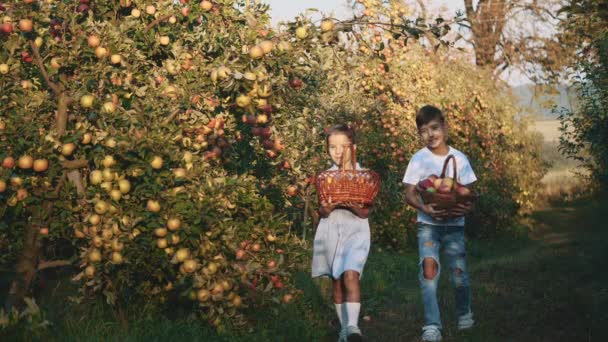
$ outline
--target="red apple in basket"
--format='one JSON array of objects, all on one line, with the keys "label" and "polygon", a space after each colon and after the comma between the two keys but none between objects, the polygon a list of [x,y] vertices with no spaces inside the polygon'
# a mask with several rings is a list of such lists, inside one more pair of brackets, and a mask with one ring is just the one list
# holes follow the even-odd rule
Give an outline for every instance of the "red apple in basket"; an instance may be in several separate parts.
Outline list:
[{"label": "red apple in basket", "polygon": [[471,192],[470,189],[465,186],[461,185],[459,185],[456,190],[459,195],[462,196],[466,196],[470,195]]},{"label": "red apple in basket", "polygon": [[420,188],[424,190],[435,187],[433,181],[429,178],[426,179],[422,180],[419,184]]}]

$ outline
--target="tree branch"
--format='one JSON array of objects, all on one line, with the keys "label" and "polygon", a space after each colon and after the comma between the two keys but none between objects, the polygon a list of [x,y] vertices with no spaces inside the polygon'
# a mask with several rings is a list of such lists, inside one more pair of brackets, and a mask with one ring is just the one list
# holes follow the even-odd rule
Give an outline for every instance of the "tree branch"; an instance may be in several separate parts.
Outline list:
[{"label": "tree branch", "polygon": [[70,160],[62,161],[61,164],[63,168],[68,169],[76,169],[83,168],[88,166],[88,161],[84,159],[78,159],[76,160]]},{"label": "tree branch", "polygon": [[57,260],[53,261],[43,261],[39,262],[38,266],[37,271],[39,271],[50,268],[73,265],[70,261],[66,260]]},{"label": "tree branch", "polygon": [[173,16],[173,14],[170,14],[160,17],[148,24],[144,30],[145,34],[146,33],[155,26],[164,21],[168,19]]},{"label": "tree branch", "polygon": [[34,55],[36,64],[38,67],[43,77],[51,89],[56,95],[60,95],[61,91],[60,87],[58,85],[51,81],[47,73],[41,58],[38,47],[35,43],[34,41],[30,40],[30,45],[32,48]]}]

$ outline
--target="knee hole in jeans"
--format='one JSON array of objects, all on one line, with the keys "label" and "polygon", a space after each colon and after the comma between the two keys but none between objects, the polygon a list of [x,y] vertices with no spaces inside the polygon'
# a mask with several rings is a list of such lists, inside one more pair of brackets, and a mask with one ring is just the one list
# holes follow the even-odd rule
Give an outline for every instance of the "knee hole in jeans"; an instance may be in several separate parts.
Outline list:
[{"label": "knee hole in jeans", "polygon": [[423,275],[425,279],[429,280],[433,280],[436,276],[438,272],[438,266],[437,262],[433,258],[427,257],[423,260]]}]

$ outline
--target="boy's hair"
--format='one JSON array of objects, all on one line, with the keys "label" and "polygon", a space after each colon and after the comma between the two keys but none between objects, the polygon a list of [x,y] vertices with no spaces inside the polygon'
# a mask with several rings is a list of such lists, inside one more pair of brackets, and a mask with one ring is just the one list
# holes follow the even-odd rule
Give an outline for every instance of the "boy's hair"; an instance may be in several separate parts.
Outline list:
[{"label": "boy's hair", "polygon": [[355,133],[354,129],[349,126],[345,124],[338,124],[331,127],[327,130],[325,139],[327,147],[329,144],[329,137],[333,134],[344,134],[350,140],[352,144],[356,144],[355,137]]},{"label": "boy's hair", "polygon": [[418,130],[422,126],[428,123],[433,120],[437,120],[441,122],[441,124],[445,124],[445,119],[442,111],[438,108],[434,106],[430,105],[425,105],[418,110],[416,114],[416,123]]}]

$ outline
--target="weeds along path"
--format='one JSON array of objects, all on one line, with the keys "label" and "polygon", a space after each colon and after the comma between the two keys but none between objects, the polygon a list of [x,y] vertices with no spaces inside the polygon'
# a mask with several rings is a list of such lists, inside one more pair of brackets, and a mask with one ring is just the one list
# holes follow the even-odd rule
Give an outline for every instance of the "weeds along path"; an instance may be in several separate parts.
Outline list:
[{"label": "weeds along path", "polygon": [[[470,241],[468,248],[473,290],[473,307],[477,324],[473,330],[466,332],[456,330],[453,295],[445,271],[441,277],[440,297],[445,341],[608,341],[608,274],[603,268],[608,262],[608,198],[602,198],[557,205],[532,214],[531,238],[505,238],[492,241]],[[422,322],[422,309],[417,281],[416,254],[401,255],[374,250],[363,278],[365,315],[369,315],[370,321],[362,320],[362,328],[370,341],[418,341]]]}]

